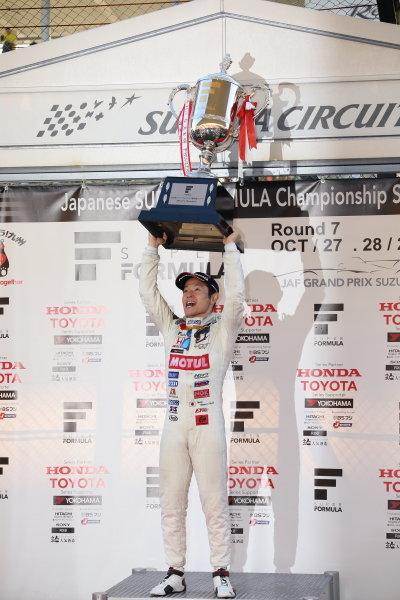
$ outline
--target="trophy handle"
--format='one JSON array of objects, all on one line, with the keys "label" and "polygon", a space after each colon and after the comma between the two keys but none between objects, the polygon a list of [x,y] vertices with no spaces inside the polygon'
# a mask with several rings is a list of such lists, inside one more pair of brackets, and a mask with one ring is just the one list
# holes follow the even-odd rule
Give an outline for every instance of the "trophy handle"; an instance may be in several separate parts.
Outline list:
[{"label": "trophy handle", "polygon": [[272,94],[271,89],[268,84],[251,84],[249,87],[251,88],[250,99],[254,94],[257,89],[265,90],[265,100],[258,109],[258,106],[253,117],[255,118],[266,108],[268,108],[271,104],[271,96]]},{"label": "trophy handle", "polygon": [[186,90],[187,94],[187,98],[189,98],[189,94],[193,87],[188,84],[181,84],[173,89],[170,94],[168,102],[168,106],[173,115],[178,120],[178,116],[176,112],[173,104],[173,100],[176,94],[180,91]]},{"label": "trophy handle", "polygon": [[[257,108],[254,114],[254,120],[263,110],[271,105],[271,89],[268,84],[250,84],[247,86],[243,86],[243,88],[249,87],[250,89],[249,94],[251,99],[257,89],[265,90],[265,97],[264,102],[260,103],[260,107]],[[232,136],[235,138],[237,138],[239,134],[240,123],[238,119],[235,119],[235,123],[233,127]],[[245,93],[242,93],[242,102],[244,101],[244,97],[249,90],[244,90]]]}]

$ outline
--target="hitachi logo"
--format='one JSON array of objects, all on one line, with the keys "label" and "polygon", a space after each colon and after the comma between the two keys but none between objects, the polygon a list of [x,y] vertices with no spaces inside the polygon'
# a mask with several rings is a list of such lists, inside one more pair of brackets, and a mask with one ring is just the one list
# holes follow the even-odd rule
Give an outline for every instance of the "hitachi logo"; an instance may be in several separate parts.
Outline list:
[{"label": "hitachi logo", "polygon": [[207,369],[210,367],[209,358],[208,354],[200,356],[183,356],[171,354],[169,360],[169,367],[185,370]]}]

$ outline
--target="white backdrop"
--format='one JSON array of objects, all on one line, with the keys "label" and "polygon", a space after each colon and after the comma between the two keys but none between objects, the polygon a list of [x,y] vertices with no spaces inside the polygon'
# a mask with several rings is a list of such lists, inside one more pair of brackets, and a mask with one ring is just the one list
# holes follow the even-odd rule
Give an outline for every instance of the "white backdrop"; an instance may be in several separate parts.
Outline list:
[{"label": "white backdrop", "polygon": [[[397,600],[399,581],[400,492],[399,417],[400,337],[398,182],[381,180],[308,183],[308,197],[284,182],[249,185],[238,192],[235,224],[245,238],[246,310],[224,391],[227,442],[230,449],[229,484],[232,526],[232,571],[317,573],[327,570],[339,570],[343,600]],[[132,567],[164,568],[159,519],[158,476],[158,448],[165,404],[163,340],[139,301],[137,276],[147,232],[135,219],[140,201],[156,187],[105,187],[57,190],[11,188],[1,194],[1,237],[9,265],[0,276],[0,522],[1,526],[0,575],[2,599],[85,600],[128,576]],[[181,297],[173,282],[180,270],[208,270],[222,281],[221,254],[162,251],[159,286],[178,312]],[[208,544],[195,485],[191,487],[188,570],[208,570]]]},{"label": "white backdrop", "polygon": [[[1,122],[0,159],[3,171],[71,168],[102,166],[106,170],[124,167],[136,171],[135,178],[179,169],[179,151],[175,120],[167,105],[169,95],[174,86],[186,83],[194,86],[198,79],[217,72],[224,55],[230,54],[233,62],[228,73],[243,85],[268,82],[272,91],[272,107],[260,113],[257,122],[258,147],[251,152],[252,165],[245,166],[245,174],[252,175],[254,169],[286,169],[280,173],[293,173],[300,162],[306,161],[309,167],[325,161],[336,165],[341,161],[389,163],[398,160],[400,114],[397,93],[400,75],[398,30],[395,25],[341,16],[263,0],[209,0],[198,0],[62,38],[4,55],[0,67],[0,113],[9,116]],[[224,176],[236,170],[237,151],[234,145],[231,150],[219,154],[214,166]],[[176,110],[184,101],[184,93],[176,97]],[[205,39],[211,42],[200,46],[192,41]],[[254,98],[259,104],[264,99],[257,92]]]}]

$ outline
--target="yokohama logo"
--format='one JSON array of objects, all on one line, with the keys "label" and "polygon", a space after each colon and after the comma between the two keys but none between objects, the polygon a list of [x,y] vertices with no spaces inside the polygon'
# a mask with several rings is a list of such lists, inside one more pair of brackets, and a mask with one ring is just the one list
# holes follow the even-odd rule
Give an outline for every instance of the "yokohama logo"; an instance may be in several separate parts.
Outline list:
[{"label": "yokohama logo", "polygon": [[171,354],[169,358],[169,366],[177,369],[186,370],[198,370],[207,369],[210,367],[209,358],[208,354],[200,356],[184,356]]},{"label": "yokohama logo", "polygon": [[15,390],[0,390],[0,400],[17,400],[18,396],[18,392]]},{"label": "yokohama logo", "polygon": [[271,496],[228,496],[228,503],[230,506],[251,505],[257,505],[270,506],[271,502]]},{"label": "yokohama logo", "polygon": [[137,408],[164,408],[166,405],[166,399],[148,398],[138,398],[137,401]]},{"label": "yokohama logo", "polygon": [[53,496],[53,504],[56,505],[102,505],[102,496],[90,496],[87,495],[83,496]]},{"label": "yokohama logo", "polygon": [[387,341],[393,343],[400,343],[400,332],[388,332],[387,335]]},{"label": "yokohama logo", "polygon": [[353,408],[353,399],[327,399],[309,398],[305,398],[305,407],[308,408]]},{"label": "yokohama logo", "polygon": [[60,336],[56,335],[58,336],[54,336],[54,345],[69,345],[90,344],[102,344],[102,335],[76,335]]},{"label": "yokohama logo", "polygon": [[269,343],[270,339],[270,335],[268,333],[266,334],[240,334],[237,336],[236,343]]}]

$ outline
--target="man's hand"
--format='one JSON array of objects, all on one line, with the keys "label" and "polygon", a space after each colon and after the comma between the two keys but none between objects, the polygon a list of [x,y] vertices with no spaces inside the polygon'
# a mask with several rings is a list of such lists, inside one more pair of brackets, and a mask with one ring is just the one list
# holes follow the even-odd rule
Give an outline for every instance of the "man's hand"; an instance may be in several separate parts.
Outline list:
[{"label": "man's hand", "polygon": [[150,233],[149,232],[148,239],[148,245],[157,248],[167,240],[167,235],[164,231],[163,236],[164,237],[158,237],[154,236]]},{"label": "man's hand", "polygon": [[236,243],[237,242],[241,239],[239,232],[234,231],[228,236],[223,238],[223,241],[224,245],[225,245],[232,242]]}]

